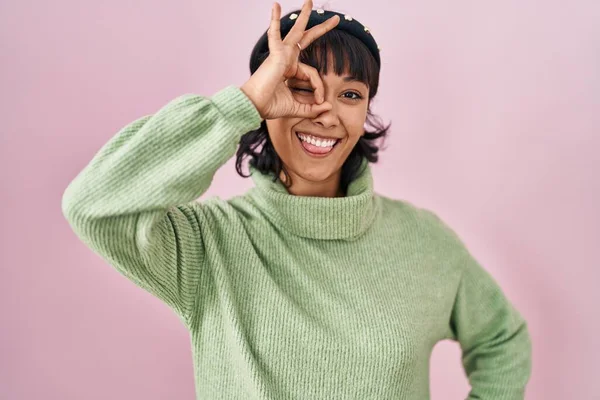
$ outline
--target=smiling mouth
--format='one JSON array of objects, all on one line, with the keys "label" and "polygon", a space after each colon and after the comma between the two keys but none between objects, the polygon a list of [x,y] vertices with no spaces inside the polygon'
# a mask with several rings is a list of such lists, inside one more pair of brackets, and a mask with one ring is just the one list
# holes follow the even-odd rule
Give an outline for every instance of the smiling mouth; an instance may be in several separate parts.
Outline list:
[{"label": "smiling mouth", "polygon": [[333,150],[342,139],[334,139],[336,138],[328,139],[318,138],[314,136],[300,132],[295,132],[296,136],[299,140],[300,144],[307,153],[312,156],[323,156],[327,155],[333,151]]}]

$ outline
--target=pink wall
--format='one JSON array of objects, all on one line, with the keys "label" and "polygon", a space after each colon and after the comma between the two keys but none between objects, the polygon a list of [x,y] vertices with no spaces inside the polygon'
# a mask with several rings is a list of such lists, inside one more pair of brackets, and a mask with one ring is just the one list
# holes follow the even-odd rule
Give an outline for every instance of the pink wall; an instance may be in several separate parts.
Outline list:
[{"label": "pink wall", "polygon": [[[386,120],[393,120],[393,133],[374,171],[377,191],[436,210],[464,239],[475,256],[492,273],[529,322],[534,344],[533,376],[528,387],[528,399],[598,399],[600,395],[598,330],[600,242],[600,181],[594,173],[600,171],[600,51],[600,5],[594,1],[565,1],[429,2],[333,1],[330,8],[350,13],[369,26],[382,47],[383,64],[380,93],[374,109]],[[193,399],[193,375],[189,341],[185,328],[167,307],[123,278],[75,237],[61,214],[60,198],[68,183],[121,126],[184,93],[211,94],[229,84],[241,85],[247,77],[249,51],[269,21],[271,0],[249,1],[41,1],[0,2],[0,105],[1,249],[0,308],[2,319],[0,349],[0,399]],[[443,341],[433,351],[431,370],[432,399],[462,399],[469,388],[460,367],[458,344]],[[252,183],[237,177],[231,161],[218,174],[208,195],[230,196],[245,191]],[[284,13],[302,2],[282,1]]]}]

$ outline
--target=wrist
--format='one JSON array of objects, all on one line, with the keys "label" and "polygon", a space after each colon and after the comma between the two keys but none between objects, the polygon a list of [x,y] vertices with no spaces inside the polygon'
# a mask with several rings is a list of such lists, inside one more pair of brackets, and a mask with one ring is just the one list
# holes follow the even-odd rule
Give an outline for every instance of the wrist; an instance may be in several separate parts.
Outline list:
[{"label": "wrist", "polygon": [[259,113],[262,119],[264,119],[263,114],[259,106],[258,101],[255,94],[256,92],[256,88],[250,80],[243,84],[240,88],[240,89],[245,95],[252,103]]}]

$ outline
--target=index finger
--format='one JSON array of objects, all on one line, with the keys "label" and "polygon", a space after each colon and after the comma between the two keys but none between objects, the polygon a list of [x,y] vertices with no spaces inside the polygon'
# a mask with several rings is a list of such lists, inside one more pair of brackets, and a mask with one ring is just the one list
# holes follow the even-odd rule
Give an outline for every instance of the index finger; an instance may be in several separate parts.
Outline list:
[{"label": "index finger", "polygon": [[324,101],[324,86],[319,73],[316,68],[303,63],[299,63],[295,78],[296,77],[302,80],[308,80],[315,91],[315,97],[319,105]]}]

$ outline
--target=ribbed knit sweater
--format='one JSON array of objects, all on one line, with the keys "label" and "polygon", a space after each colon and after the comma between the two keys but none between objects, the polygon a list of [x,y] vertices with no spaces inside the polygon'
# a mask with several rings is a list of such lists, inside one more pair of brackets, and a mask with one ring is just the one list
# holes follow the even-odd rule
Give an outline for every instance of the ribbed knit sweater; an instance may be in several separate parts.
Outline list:
[{"label": "ribbed knit sweater", "polygon": [[241,135],[260,126],[261,118],[254,105],[237,86],[228,86],[209,97],[186,93],[172,100],[155,113],[132,121],[109,140],[67,187],[62,197],[62,211],[77,236],[124,276],[169,305],[190,331],[197,399],[361,399],[399,399],[418,400],[429,399],[429,360],[433,346],[444,338],[460,342],[462,366],[472,388],[467,398],[488,400],[523,399],[531,368],[531,343],[526,321],[504,294],[492,276],[474,259],[456,233],[430,210],[374,193],[371,169],[365,161],[361,175],[351,182],[345,197],[331,198],[290,195],[281,182],[250,168],[255,185],[244,194],[225,200],[215,197],[197,201],[208,188],[216,171],[234,155]]}]

